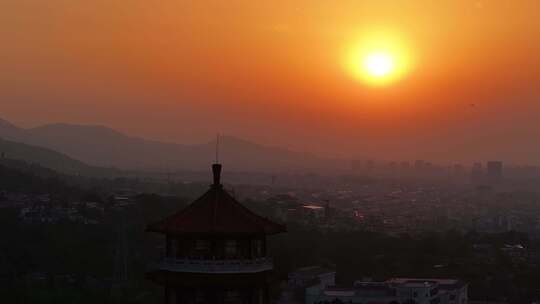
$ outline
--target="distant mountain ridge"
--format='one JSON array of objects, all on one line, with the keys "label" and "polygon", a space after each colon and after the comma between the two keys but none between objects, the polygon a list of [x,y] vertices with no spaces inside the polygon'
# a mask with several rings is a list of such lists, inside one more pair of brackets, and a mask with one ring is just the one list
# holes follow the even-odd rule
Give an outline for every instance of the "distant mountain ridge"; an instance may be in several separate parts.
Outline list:
[{"label": "distant mountain ridge", "polygon": [[97,177],[109,177],[119,175],[119,170],[91,166],[58,152],[45,148],[25,144],[7,140],[0,138],[0,156],[2,161],[10,159],[24,161],[31,164],[38,164],[42,166],[65,174],[76,175],[81,175]]},{"label": "distant mountain ridge", "polygon": [[0,119],[0,129],[16,129],[18,128],[14,126],[14,125],[7,121],[2,119]]},{"label": "distant mountain ridge", "polygon": [[19,128],[7,121],[2,119],[0,119],[0,137],[6,138],[9,139],[13,139],[22,136],[23,131],[24,130]]},{"label": "distant mountain ridge", "polygon": [[[171,170],[205,170],[215,157],[216,140],[202,144],[190,145],[162,142],[129,136],[110,128],[96,125],[51,124],[29,129],[19,128],[4,120],[0,120],[0,138],[22,143],[51,149],[88,164],[95,166],[142,170],[146,169]],[[283,148],[263,146],[249,141],[229,136],[220,137],[220,159],[230,169],[240,171],[278,171],[324,169],[333,168],[337,164],[342,165],[341,161],[326,159],[309,154],[291,151]]]}]

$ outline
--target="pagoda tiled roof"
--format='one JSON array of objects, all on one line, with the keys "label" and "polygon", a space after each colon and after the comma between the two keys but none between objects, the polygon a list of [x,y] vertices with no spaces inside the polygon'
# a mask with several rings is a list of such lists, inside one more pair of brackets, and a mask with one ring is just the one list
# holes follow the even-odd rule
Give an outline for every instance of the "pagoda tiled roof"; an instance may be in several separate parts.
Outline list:
[{"label": "pagoda tiled roof", "polygon": [[214,165],[214,183],[206,193],[182,210],[158,222],[151,224],[147,227],[148,231],[172,235],[184,235],[188,234],[199,235],[269,235],[287,231],[285,227],[266,218],[256,214],[244,206],[228,193],[219,182],[219,177],[221,169],[221,165]]}]

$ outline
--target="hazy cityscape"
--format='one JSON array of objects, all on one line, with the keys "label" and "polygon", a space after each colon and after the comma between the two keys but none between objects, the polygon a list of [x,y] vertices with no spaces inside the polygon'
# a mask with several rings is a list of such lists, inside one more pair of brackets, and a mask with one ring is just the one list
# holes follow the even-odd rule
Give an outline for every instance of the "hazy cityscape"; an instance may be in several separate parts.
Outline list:
[{"label": "hazy cityscape", "polygon": [[[540,209],[537,185],[540,180],[540,170],[534,166],[516,166],[497,161],[481,161],[470,164],[438,164],[424,160],[368,160],[341,160],[347,165],[330,173],[325,170],[294,170],[270,173],[229,171],[225,165],[223,173],[224,189],[236,200],[257,214],[285,226],[288,232],[268,237],[268,253],[274,257],[273,271],[268,282],[268,299],[273,303],[340,303],[382,302],[387,303],[424,303],[511,302],[533,301],[540,296],[536,269],[540,268]],[[55,157],[67,157],[54,151],[5,140],[2,146],[0,208],[4,225],[2,263],[5,296],[15,302],[95,302],[160,303],[166,296],[167,302],[192,303],[166,294],[148,280],[148,268],[166,254],[162,239],[145,232],[146,225],[183,208],[205,191],[211,179],[210,170],[140,171],[94,167],[85,174],[75,173],[66,161],[54,162]],[[221,148],[226,151],[228,141],[224,141]],[[423,299],[412,295],[427,293]]]}]

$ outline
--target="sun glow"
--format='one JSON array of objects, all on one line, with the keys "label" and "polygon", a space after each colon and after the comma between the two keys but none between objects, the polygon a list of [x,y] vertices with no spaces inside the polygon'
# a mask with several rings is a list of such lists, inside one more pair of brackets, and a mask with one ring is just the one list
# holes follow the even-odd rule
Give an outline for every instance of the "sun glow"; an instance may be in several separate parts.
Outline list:
[{"label": "sun glow", "polygon": [[363,62],[363,67],[371,76],[376,77],[384,77],[390,74],[394,70],[395,66],[393,57],[391,55],[384,53],[371,53],[373,54],[368,54],[365,58]]},{"label": "sun glow", "polygon": [[403,41],[398,39],[393,36],[386,33],[379,33],[376,35],[366,36],[358,43],[349,49],[346,62],[346,67],[354,77],[369,85],[376,86],[380,86],[387,85],[401,79],[411,70],[412,64],[412,60],[408,50]]}]

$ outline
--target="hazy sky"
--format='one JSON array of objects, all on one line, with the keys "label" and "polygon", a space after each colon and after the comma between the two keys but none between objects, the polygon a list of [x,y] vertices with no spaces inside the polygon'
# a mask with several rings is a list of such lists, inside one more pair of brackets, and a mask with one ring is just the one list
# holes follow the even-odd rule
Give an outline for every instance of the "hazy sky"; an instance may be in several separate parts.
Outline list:
[{"label": "hazy sky", "polygon": [[[332,155],[366,155],[379,158],[419,158],[461,160],[492,158],[540,163],[540,17],[540,1],[457,1],[405,1],[290,1],[70,0],[0,0],[0,116],[25,127],[52,122],[104,124],[134,135],[186,143],[208,141],[219,131],[263,143]],[[343,64],[348,51],[365,36],[379,34],[397,36],[414,59],[414,68],[402,79],[384,87],[372,87],[351,76]]]}]

